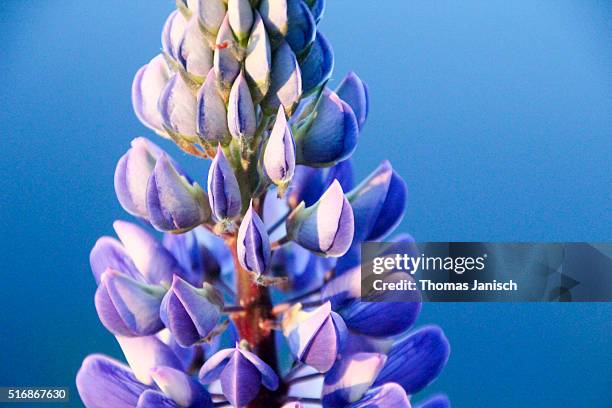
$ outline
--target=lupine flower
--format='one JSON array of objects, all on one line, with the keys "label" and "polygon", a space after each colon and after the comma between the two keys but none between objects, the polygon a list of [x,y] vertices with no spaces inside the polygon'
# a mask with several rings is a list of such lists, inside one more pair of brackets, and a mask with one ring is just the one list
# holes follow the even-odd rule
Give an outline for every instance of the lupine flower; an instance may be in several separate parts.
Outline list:
[{"label": "lupine flower", "polygon": [[231,167],[222,150],[219,150],[209,169],[208,178],[208,190],[212,214],[219,221],[237,216],[240,212],[242,205],[238,182]]},{"label": "lupine flower", "polygon": [[283,107],[280,107],[275,122],[266,145],[263,157],[263,166],[266,174],[274,184],[283,190],[287,187],[293,176],[295,169],[295,143],[291,129],[286,120]]},{"label": "lupine flower", "polygon": [[294,210],[287,221],[287,231],[290,238],[303,247],[314,252],[329,256],[341,256],[347,251],[352,241],[354,230],[352,209],[345,197],[339,183],[335,181],[321,197],[319,201],[311,207],[299,206]]},{"label": "lupine flower", "polygon": [[194,228],[210,218],[211,212],[208,197],[202,188],[196,183],[191,181],[179,173],[166,155],[162,154],[156,164],[147,186],[147,210],[150,222],[157,229],[162,231],[183,232]]},{"label": "lupine flower", "polygon": [[161,319],[175,337],[177,342],[184,347],[189,347],[201,341],[205,341],[218,323],[220,319],[223,306],[223,299],[219,291],[206,282],[201,289],[194,287],[175,275],[171,288],[164,296],[160,311]]},{"label": "lupine flower", "polygon": [[235,348],[222,350],[210,358],[202,367],[199,374],[199,378],[202,383],[207,384],[220,378],[222,392],[229,402],[236,407],[242,407],[249,403],[257,394],[261,385],[272,391],[277,389],[279,384],[278,376],[271,367],[254,354],[237,346]]},{"label": "lupine flower", "polygon": [[308,312],[301,310],[301,305],[297,304],[284,315],[283,322],[283,332],[288,340],[289,346],[297,359],[323,373],[329,371],[335,362],[338,354],[342,350],[347,333],[347,329],[341,317],[331,310],[331,304],[327,302],[315,310]]},{"label": "lupine flower", "polygon": [[[390,239],[380,254],[394,254],[399,245],[414,251],[414,239],[405,233],[389,238],[402,218],[406,201],[406,184],[386,161],[355,188],[351,157],[369,112],[368,87],[351,71],[332,92],[333,50],[317,25],[323,14],[325,0],[177,0],[177,9],[167,18],[162,31],[162,52],[136,73],[132,86],[133,111],[145,126],[176,144],[182,151],[199,158],[212,158],[205,192],[200,183],[183,172],[176,161],[147,139],[137,138],[119,161],[115,174],[115,190],[121,207],[146,225],[117,221],[113,225],[119,239],[102,236],[90,251],[90,265],[98,287],[93,300],[102,324],[115,336],[130,367],[102,355],[87,356],[76,377],[78,391],[86,408],[209,408],[215,405],[300,408],[306,403],[349,408],[410,408],[411,396],[435,380],[448,360],[450,346],[441,329],[432,325],[410,332],[422,306],[417,290],[407,299],[391,291],[362,297],[360,264],[372,261],[360,258],[360,244],[366,240]],[[439,396],[422,403],[421,408],[449,408],[448,398]],[[414,279],[404,271],[385,275],[386,280]],[[161,243],[152,228],[164,232]]]},{"label": "lupine flower", "polygon": [[253,209],[252,202],[243,219],[238,232],[237,241],[237,251],[238,259],[242,267],[258,275],[263,274],[268,268],[270,262],[271,254],[269,238],[263,222],[259,216]]}]

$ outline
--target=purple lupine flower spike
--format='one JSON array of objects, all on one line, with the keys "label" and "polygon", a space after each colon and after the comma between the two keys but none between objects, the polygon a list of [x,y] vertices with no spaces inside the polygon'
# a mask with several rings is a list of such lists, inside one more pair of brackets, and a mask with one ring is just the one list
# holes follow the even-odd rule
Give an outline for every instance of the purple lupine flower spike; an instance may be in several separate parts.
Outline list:
[{"label": "purple lupine flower spike", "polygon": [[189,180],[178,172],[166,155],[162,154],[157,162],[153,173],[149,180],[147,191],[147,208],[151,224],[158,230],[177,233],[187,231],[200,225],[210,218],[211,213],[207,195],[198,184]]},{"label": "purple lupine flower spike", "polygon": [[158,110],[158,100],[166,84],[170,78],[171,74],[164,57],[161,53],[155,57],[146,65],[141,68],[135,76],[132,86],[132,103],[134,111],[139,120],[146,126],[160,134],[165,136],[162,117]]},{"label": "purple lupine flower spike", "polygon": [[200,342],[205,341],[219,322],[224,302],[220,292],[208,283],[204,283],[202,288],[196,288],[177,276],[173,280],[172,285],[164,297],[161,306],[160,313],[161,319],[181,346],[188,347]]},{"label": "purple lupine flower spike", "polygon": [[134,408],[138,401],[140,394],[144,392],[148,387],[137,380],[129,368],[125,365],[111,358],[98,354],[94,354],[85,358],[78,372],[76,379],[76,385],[81,399],[86,407],[91,408],[107,408],[111,406],[115,408]]},{"label": "purple lupine flower spike", "polygon": [[244,216],[238,232],[237,243],[237,247],[238,259],[242,267],[258,275],[263,274],[269,267],[271,256],[270,244],[268,234],[265,226],[259,215],[253,210],[252,202]]},{"label": "purple lupine flower spike", "polygon": [[237,179],[223,151],[219,149],[216,156],[211,165],[208,175],[208,192],[212,213],[216,220],[220,221],[238,216],[242,207],[240,191]]},{"label": "purple lupine flower spike", "polygon": [[354,228],[353,211],[341,188],[340,184],[335,180],[316,204],[310,207],[306,207],[302,204],[295,209],[287,220],[287,229],[288,237],[305,248],[321,255],[336,257],[343,255],[348,249],[353,239]]},{"label": "purple lupine flower spike", "polygon": [[228,127],[231,134],[234,138],[242,142],[250,142],[254,135],[257,127],[255,110],[248,84],[242,71],[235,80],[230,91],[227,116]]},{"label": "purple lupine flower spike", "polygon": [[263,167],[266,174],[270,179],[279,189],[279,193],[282,195],[292,178],[295,171],[295,143],[291,129],[287,122],[283,107],[281,106],[278,111],[275,122],[264,151],[263,160]]},{"label": "purple lupine flower spike", "polygon": [[369,113],[369,96],[367,84],[360,79],[352,70],[344,78],[336,90],[337,95],[343,100],[350,105],[354,112],[358,122],[359,128],[362,129]]},{"label": "purple lupine flower spike", "polygon": [[258,393],[261,385],[270,390],[276,390],[279,385],[279,378],[272,368],[254,354],[237,346],[232,349],[225,349],[218,352],[205,362],[200,371],[199,378],[203,384],[208,384],[220,378],[222,393],[233,406],[240,407],[247,405]]},{"label": "purple lupine flower spike", "polygon": [[163,328],[163,324],[159,317],[159,309],[165,290],[161,287],[141,283],[118,271],[109,269],[101,275],[100,284],[95,295],[95,306],[101,321],[108,330],[115,334],[129,337],[155,334]]},{"label": "purple lupine flower spike", "polygon": [[204,140],[212,144],[225,143],[229,140],[230,135],[227,123],[227,109],[224,101],[217,87],[217,78],[214,70],[210,70],[203,84],[198,93],[197,100],[197,134]]},{"label": "purple lupine flower spike", "polygon": [[151,376],[162,392],[173,400],[179,407],[208,408],[212,408],[213,404],[209,394],[203,387],[190,376],[186,374],[181,370],[170,367],[159,365],[151,370]]},{"label": "purple lupine flower spike", "polygon": [[343,346],[347,335],[347,329],[341,317],[331,310],[331,302],[326,302],[315,310],[307,312],[302,310],[299,303],[285,313],[283,320],[283,332],[288,341],[290,349],[299,361],[314,368],[319,372],[324,373],[330,370]]},{"label": "purple lupine flower spike", "polygon": [[295,134],[297,149],[297,163],[318,167],[326,167],[346,159],[352,154],[356,147],[359,130],[357,120],[351,107],[330,90],[324,89],[312,118],[299,127]]}]

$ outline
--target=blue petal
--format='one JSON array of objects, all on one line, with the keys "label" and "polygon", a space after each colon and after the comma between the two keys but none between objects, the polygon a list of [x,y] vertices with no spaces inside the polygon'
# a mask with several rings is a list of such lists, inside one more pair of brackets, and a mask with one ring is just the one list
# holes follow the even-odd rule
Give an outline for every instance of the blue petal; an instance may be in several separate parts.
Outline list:
[{"label": "blue petal", "polygon": [[322,290],[321,296],[323,301],[329,300],[331,302],[333,310],[337,310],[353,303],[354,299],[358,299],[361,295],[361,268],[358,266],[336,277],[327,283]]},{"label": "blue petal", "polygon": [[120,242],[113,238],[104,236],[97,240],[90,253],[90,264],[95,280],[99,284],[101,275],[109,268],[120,271],[137,280],[143,280],[143,276],[139,273],[130,257],[125,251]]},{"label": "blue petal", "polygon": [[262,102],[262,108],[269,114],[273,114],[277,112],[279,106],[283,106],[287,115],[290,116],[294,110],[302,95],[302,82],[300,70],[296,57],[294,53],[286,42],[282,42],[273,54],[272,62],[271,83],[270,88],[266,96]]},{"label": "blue petal", "polygon": [[295,208],[303,201],[307,207],[309,207],[316,203],[326,189],[325,181],[323,175],[323,171],[320,169],[301,165],[297,165],[295,171],[289,191],[287,196],[287,200],[291,208]]},{"label": "blue petal", "polygon": [[279,107],[275,122],[265,147],[263,158],[263,167],[266,174],[275,185],[284,185],[290,181],[294,174],[295,170],[295,143],[291,129],[287,122],[283,108]]},{"label": "blue petal", "polygon": [[423,389],[438,376],[447,362],[450,352],[450,346],[442,330],[436,326],[428,326],[417,331],[395,344],[388,354],[388,360],[376,381],[376,386],[388,382],[395,382],[401,385],[409,394],[413,394]]},{"label": "blue petal", "polygon": [[230,165],[223,152],[223,150],[219,149],[211,165],[208,175],[208,191],[210,203],[213,214],[218,221],[228,218],[232,218],[239,215],[242,205],[240,191],[237,179]]},{"label": "blue petal", "polygon": [[232,356],[236,352],[236,348],[227,348],[219,351],[212,356],[204,363],[199,372],[199,379],[201,383],[205,384],[209,384],[214,381],[218,379]]},{"label": "blue petal", "polygon": [[262,376],[255,366],[238,351],[237,349],[223,370],[220,376],[222,392],[229,402],[235,407],[243,407],[256,397],[260,388]]},{"label": "blue petal", "polygon": [[197,18],[191,18],[185,29],[184,34],[178,48],[177,54],[177,58],[185,70],[196,79],[200,81],[204,80],[213,66],[213,51],[208,45],[207,39],[200,27],[200,24]]},{"label": "blue petal", "polygon": [[257,127],[255,110],[248,84],[242,72],[241,72],[235,80],[230,91],[227,118],[229,131],[236,140],[249,141],[253,138]]},{"label": "blue petal", "polygon": [[385,383],[387,384],[369,390],[362,399],[346,408],[411,408],[410,402],[406,393],[402,387],[395,383]]},{"label": "blue petal", "polygon": [[344,192],[345,191],[350,191],[353,187],[353,165],[351,159],[347,159],[329,168],[326,176],[327,182],[327,186],[331,185],[334,180],[338,180]]},{"label": "blue petal", "polygon": [[325,0],[304,0],[307,5],[309,6],[314,18],[317,23],[319,22],[324,12],[325,6]]},{"label": "blue petal", "polygon": [[241,66],[240,62],[236,57],[236,49],[237,45],[229,23],[229,18],[226,16],[218,32],[216,40],[216,48],[214,52],[214,68],[217,80],[222,92],[227,96],[232,85],[239,73]]},{"label": "blue petal", "polygon": [[447,396],[443,395],[437,395],[431,398],[430,398],[416,406],[416,408],[450,408],[451,406],[450,401]]},{"label": "blue petal", "polygon": [[314,42],[305,57],[301,60],[300,65],[302,79],[303,93],[308,94],[329,79],[333,71],[334,63],[334,57],[332,47],[322,33],[318,31]]},{"label": "blue petal", "polygon": [[182,371],[166,366],[159,366],[151,370],[151,375],[157,385],[165,394],[182,407],[190,407],[199,408],[212,407],[213,404],[209,394],[202,386],[191,377]]},{"label": "blue petal", "polygon": [[152,390],[148,390],[141,394],[137,403],[136,408],[182,408],[177,404],[170,398],[166,396],[162,393],[157,391]]},{"label": "blue petal", "polygon": [[178,369],[182,369],[182,365],[178,358],[171,348],[162,342],[156,336],[130,337],[115,336],[136,378],[141,382],[149,385],[153,384],[150,370],[155,367],[160,365],[172,367]]},{"label": "blue petal", "polygon": [[237,248],[238,260],[243,268],[259,275],[264,273],[267,270],[270,263],[271,254],[269,238],[265,226],[257,213],[253,211],[252,202],[242,220],[238,233],[237,242]]},{"label": "blue petal", "polygon": [[362,129],[368,116],[369,108],[369,95],[367,86],[355,73],[351,71],[347,75],[342,81],[336,90],[336,92],[340,98],[350,105],[357,119],[360,129]]},{"label": "blue petal", "polygon": [[279,380],[277,375],[271,367],[262,360],[255,354],[243,349],[238,349],[238,352],[252,364],[259,371],[261,375],[262,383],[268,389],[273,391],[277,389],[279,385]]},{"label": "blue petal", "polygon": [[357,121],[353,112],[349,105],[343,101],[332,91],[325,89],[322,94],[311,120],[307,120],[295,133],[297,149],[297,163],[320,167],[329,166],[346,159],[352,154],[355,149],[359,132]]},{"label": "blue petal", "polygon": [[184,16],[176,10],[170,14],[165,23],[163,28],[161,40],[162,42],[162,49],[166,54],[174,59],[178,59],[178,50],[187,22]]},{"label": "blue petal", "polygon": [[194,90],[185,81],[180,74],[174,74],[168,81],[161,94],[158,103],[158,110],[160,111],[165,127],[176,133],[181,135],[191,141],[197,141],[197,135],[196,124],[197,120],[196,109],[196,95]]},{"label": "blue petal", "polygon": [[[204,258],[204,249],[200,247],[195,231],[192,230],[182,234],[165,233],[162,241],[164,246],[175,258],[185,272],[184,279],[194,286],[201,286],[204,280],[207,271]],[[211,279],[215,276],[209,276]]]},{"label": "blue petal", "polygon": [[226,105],[217,87],[217,78],[214,70],[210,70],[203,84],[198,93],[197,100],[197,133],[203,139],[211,143],[223,142],[228,140],[230,135],[227,123],[227,112]]},{"label": "blue petal", "polygon": [[114,408],[133,408],[137,403],[140,394],[145,391],[148,387],[138,382],[128,367],[111,358],[101,355],[90,355],[83,361],[82,365],[77,374],[76,381],[76,385],[83,404],[88,408],[106,408],[110,406]]},{"label": "blue petal", "polygon": [[141,68],[135,75],[132,86],[132,103],[134,111],[139,120],[146,126],[155,131],[160,133],[164,132],[162,118],[158,108],[158,100],[166,84],[170,78],[171,74],[166,62],[164,56],[160,54],[155,57],[146,65]]},{"label": "blue petal", "polygon": [[299,0],[262,0],[260,6],[260,13],[268,31],[274,43],[277,44],[285,40],[291,47],[295,53],[299,53],[311,43],[314,37],[316,30],[316,24],[309,7]]}]

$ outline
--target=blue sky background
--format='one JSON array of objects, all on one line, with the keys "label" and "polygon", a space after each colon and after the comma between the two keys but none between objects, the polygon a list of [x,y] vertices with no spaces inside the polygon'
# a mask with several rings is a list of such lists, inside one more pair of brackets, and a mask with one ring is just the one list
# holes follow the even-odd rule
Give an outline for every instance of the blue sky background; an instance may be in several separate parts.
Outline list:
[{"label": "blue sky background", "polygon": [[[410,190],[409,208],[401,228],[420,240],[577,241],[612,241],[612,2],[595,0],[367,1],[330,0],[322,28],[334,47],[336,58],[336,83],[351,68],[370,84],[372,108],[355,157],[358,174],[364,176],[386,157],[406,180]],[[174,2],[168,0],[42,1],[3,0],[0,6],[0,38],[4,47],[0,61],[0,242],[0,385],[73,385],[75,372],[86,354],[99,351],[119,356],[119,348],[98,321],[93,304],[94,282],[88,267],[88,252],[98,236],[111,233],[112,220],[126,217],[115,199],[112,180],[115,164],[134,136],[150,135],[131,112],[130,89],[133,74],[158,51],[161,27]],[[425,304],[420,324],[436,322],[445,329],[453,348],[448,368],[428,392],[447,391],[457,407],[578,407],[611,406],[612,304]],[[181,157],[193,176],[205,181],[206,167],[202,162]],[[80,405],[74,393],[71,406]]]}]

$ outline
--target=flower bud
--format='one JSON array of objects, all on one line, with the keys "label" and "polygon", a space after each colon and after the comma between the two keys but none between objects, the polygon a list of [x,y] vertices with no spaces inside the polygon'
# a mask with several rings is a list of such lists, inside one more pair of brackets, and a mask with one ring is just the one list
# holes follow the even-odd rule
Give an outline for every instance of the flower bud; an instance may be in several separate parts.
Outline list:
[{"label": "flower bud", "polygon": [[265,97],[270,87],[270,76],[272,60],[271,55],[271,47],[265,27],[259,13],[255,12],[255,17],[252,30],[248,42],[245,63],[245,72],[251,91],[253,102],[257,104]]},{"label": "flower bud", "polygon": [[[151,235],[143,229],[135,224],[123,221],[114,221],[113,226],[126,252],[131,258],[138,270],[144,277],[147,282],[157,284],[161,283],[168,286],[172,280],[173,273],[182,276],[184,272],[173,255],[165,248]],[[113,267],[113,264],[106,267]],[[125,273],[125,270],[120,270]]]},{"label": "flower bud", "polygon": [[236,45],[232,31],[229,22],[229,18],[226,16],[218,32],[216,40],[216,48],[214,52],[214,68],[219,87],[223,95],[227,96],[231,87],[240,71],[241,64],[237,57]]},{"label": "flower bud", "polygon": [[336,179],[314,206],[307,207],[302,203],[291,213],[287,220],[287,227],[288,237],[303,247],[316,253],[327,256],[337,257],[343,255],[348,249],[353,240],[354,228],[353,211],[348,201],[344,196],[341,186]]},{"label": "flower bud", "polygon": [[[386,361],[386,357],[384,354],[359,352],[352,355],[343,356],[325,376],[322,393],[322,400],[323,406],[343,407],[359,400],[368,390],[375,380]],[[385,318],[381,314],[378,319]]]},{"label": "flower bud", "polygon": [[148,387],[138,381],[133,374],[129,367],[109,357],[97,354],[93,354],[85,358],[77,374],[76,381],[76,385],[81,399],[84,405],[89,408],[103,408],[107,407],[126,408],[135,407],[139,397]]},{"label": "flower bud", "polygon": [[177,61],[178,57],[180,43],[187,25],[187,20],[177,9],[168,16],[163,28],[161,42],[162,40],[162,48],[165,54]]},{"label": "flower bud", "polygon": [[98,239],[95,244],[90,253],[90,265],[97,284],[99,284],[101,275],[109,268],[116,270],[122,271],[136,280],[144,280],[142,276],[125,250],[121,243],[112,237],[105,236]]},{"label": "flower bud", "polygon": [[276,45],[284,40],[288,43],[296,54],[301,52],[313,41],[316,31],[316,24],[309,7],[300,0],[262,0],[259,8],[262,18],[271,37]]},{"label": "flower bud", "polygon": [[385,236],[395,228],[401,220],[403,215],[407,196],[406,185],[399,175],[394,171],[388,161],[385,161],[358,186],[346,195],[353,208],[355,219],[355,237],[356,241],[368,240],[372,241],[377,240]]},{"label": "flower bud", "polygon": [[275,185],[284,190],[292,178],[295,170],[295,143],[291,129],[287,122],[283,107],[280,105],[276,120],[265,147],[263,159],[263,167],[266,174]]},{"label": "flower bud", "polygon": [[224,395],[231,404],[236,407],[244,407],[257,396],[261,385],[272,391],[278,388],[279,380],[274,370],[256,355],[240,348],[236,344],[236,348],[226,349],[219,351],[205,362],[200,371],[199,376],[200,382],[206,385],[220,378],[221,388]]},{"label": "flower bud", "polygon": [[182,365],[175,353],[165,344],[155,336],[129,337],[116,336],[118,342],[129,365],[137,379],[144,384],[150,385],[154,384],[151,371],[154,367],[162,365],[178,369],[182,369]]},{"label": "flower bud", "polygon": [[135,407],[136,408],[178,408],[177,404],[169,397],[158,391],[152,389],[148,389],[141,394]]},{"label": "flower bud", "polygon": [[218,89],[216,75],[214,70],[210,70],[203,85],[198,92],[197,101],[197,134],[204,140],[210,143],[215,144],[227,142],[230,136],[229,130],[227,124],[227,112],[226,105]]},{"label": "flower bud", "polygon": [[153,379],[162,392],[173,400],[179,407],[200,407],[204,408],[213,406],[210,396],[206,390],[197,382],[194,379],[183,372],[171,367],[160,365],[151,370],[150,374]]},{"label": "flower bud", "polygon": [[347,329],[341,317],[331,310],[331,302],[326,302],[315,310],[308,312],[301,310],[301,304],[296,305],[284,314],[282,325],[284,334],[288,341],[289,347],[298,360],[314,368],[319,372],[324,373],[330,370],[343,346],[347,333]]},{"label": "flower bud", "polygon": [[261,275],[267,270],[270,263],[271,254],[269,238],[266,228],[258,214],[254,211],[251,203],[242,220],[238,233],[237,242],[237,248],[238,260],[243,268],[256,274]]},{"label": "flower bud", "polygon": [[213,50],[209,47],[205,36],[201,29],[197,18],[191,18],[185,29],[184,34],[178,48],[177,59],[185,70],[196,80],[201,83],[206,77],[208,73],[212,68],[213,64]]},{"label": "flower bud", "polygon": [[342,187],[343,191],[349,191],[354,187],[353,178],[353,168],[352,161],[349,157],[349,159],[342,161],[331,167],[329,169],[326,175],[326,182],[328,187],[334,180],[338,180],[338,181]]},{"label": "flower bud", "polygon": [[243,73],[241,72],[235,80],[230,91],[227,116],[228,127],[231,134],[234,138],[243,142],[247,142],[251,140],[255,134],[257,126],[255,110],[248,85]]},{"label": "flower bud", "polygon": [[226,2],[223,0],[198,0],[198,8],[197,12],[200,22],[205,30],[212,35],[216,35],[217,34],[226,14]]},{"label": "flower bud", "polygon": [[135,139],[131,143],[131,148],[122,156],[117,165],[114,177],[114,185],[116,194],[119,201],[124,210],[132,215],[147,219],[148,213],[146,206],[146,191],[149,178],[153,172],[157,160],[163,152],[157,145],[145,138],[140,137]]},{"label": "flower bud", "polygon": [[325,89],[322,94],[315,111],[298,130],[295,134],[297,150],[297,163],[320,167],[329,166],[348,158],[355,149],[359,132],[357,121],[353,112],[349,105],[343,101],[332,91]]},{"label": "flower bud", "polygon": [[366,392],[364,396],[358,401],[351,405],[351,408],[389,407],[398,408],[411,408],[410,402],[405,390],[399,385],[395,383],[389,382],[378,387],[372,388]]},{"label": "flower bud", "polygon": [[161,231],[168,231],[176,233],[188,231],[203,223],[210,218],[210,207],[208,201],[208,197],[204,191],[197,183],[190,180],[184,175],[179,174],[166,155],[162,154],[157,162],[153,173],[149,181],[147,189],[147,208],[149,215],[149,220],[154,227]]},{"label": "flower bud", "polygon": [[355,73],[351,71],[347,75],[342,81],[336,90],[337,95],[344,101],[350,105],[356,117],[360,130],[363,128],[369,112],[369,95],[367,86]]},{"label": "flower bud", "polygon": [[223,151],[219,149],[211,165],[208,175],[208,192],[212,213],[217,221],[235,217],[240,214],[242,206],[240,191],[236,177]]},{"label": "flower bud", "polygon": [[158,108],[158,100],[166,84],[170,78],[171,74],[163,55],[160,54],[155,57],[146,65],[139,69],[135,76],[132,86],[132,103],[135,114],[144,125],[162,135],[166,135],[163,126],[163,120]]},{"label": "flower bud", "polygon": [[322,169],[300,165],[296,165],[294,176],[287,196],[287,202],[291,208],[295,208],[303,201],[306,206],[311,206],[318,200],[325,190],[326,188],[324,177]]},{"label": "flower bud", "polygon": [[193,141],[197,141],[196,120],[196,97],[194,92],[181,76],[180,74],[174,74],[170,79],[163,90],[158,103],[158,108],[161,114],[165,128],[170,131],[179,134],[188,140]]},{"label": "flower bud", "polygon": [[204,283],[201,289],[194,287],[179,277],[175,275],[171,287],[164,297],[161,307],[160,314],[162,321],[175,337],[178,344],[184,347],[189,347],[202,341],[206,341],[208,337],[220,320],[223,304],[222,295],[211,285]]},{"label": "flower bud", "polygon": [[332,73],[334,64],[334,58],[333,51],[330,44],[321,32],[317,32],[315,40],[305,57],[301,58],[300,66],[302,81],[303,93],[307,94],[315,90],[327,80],[329,79]]},{"label": "flower bud", "polygon": [[287,115],[290,116],[294,110],[302,95],[302,83],[300,69],[296,57],[294,53],[286,42],[282,42],[273,54],[273,62],[271,74],[271,83],[270,88],[266,96],[262,102],[262,106],[265,112],[271,114],[275,113],[280,105],[284,107]]},{"label": "flower bud", "polygon": [[155,334],[163,328],[163,324],[159,317],[159,308],[165,291],[162,287],[144,284],[135,280],[120,272],[108,268],[101,276],[100,283],[95,295],[95,306],[101,321],[106,328],[114,334],[131,337]]},{"label": "flower bud", "polygon": [[410,394],[415,394],[432,382],[440,373],[448,360],[450,352],[450,345],[442,330],[436,326],[427,326],[396,342],[389,350],[387,362],[373,385],[381,385],[388,382],[393,382],[399,384]]},{"label": "flower bud", "polygon": [[304,0],[304,1],[309,7],[315,21],[318,24],[324,12],[325,6],[325,0]]},{"label": "flower bud", "polygon": [[241,41],[246,40],[249,36],[254,19],[252,7],[249,0],[228,0],[228,9],[227,13],[230,25],[236,37]]}]

